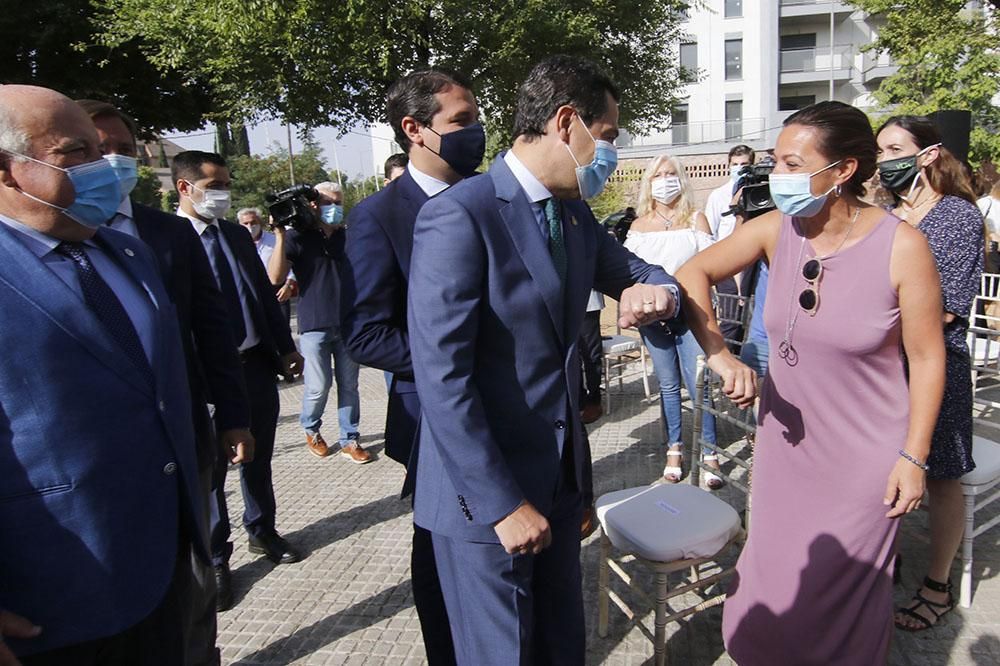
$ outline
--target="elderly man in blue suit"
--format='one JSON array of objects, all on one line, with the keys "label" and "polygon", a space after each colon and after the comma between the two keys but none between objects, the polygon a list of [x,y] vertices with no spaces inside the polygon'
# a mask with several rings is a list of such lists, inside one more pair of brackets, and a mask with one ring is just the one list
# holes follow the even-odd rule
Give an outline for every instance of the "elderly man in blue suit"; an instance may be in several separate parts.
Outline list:
[{"label": "elderly man in blue suit", "polygon": [[617,163],[618,90],[592,62],[558,55],[537,64],[518,92],[513,148],[497,160],[488,173],[467,179],[425,204],[417,218],[409,282],[409,335],[416,384],[422,407],[419,457],[408,473],[415,476],[415,522],[430,531],[459,664],[583,664],[584,630],[579,554],[587,455],[579,405],[580,365],[577,342],[591,287],[621,301],[624,327],[669,318],[679,312],[676,282],[658,267],[647,265],[613,241],[598,225],[584,199],[597,195]]},{"label": "elderly man in blue suit", "polygon": [[[406,303],[415,218],[424,203],[463,178],[474,174],[485,152],[485,137],[470,84],[464,76],[454,71],[431,69],[410,73],[392,84],[387,95],[387,115],[398,143],[407,151],[410,161],[402,174],[376,194],[356,205],[349,217],[344,260],[340,262],[342,330],[350,352],[357,362],[392,373],[385,429],[386,454],[406,466],[416,459],[415,440],[421,405],[414,383],[407,327]],[[436,571],[430,533],[415,524],[411,558],[413,594],[429,662],[434,666],[453,664],[455,659],[446,611]],[[404,486],[404,497],[413,487]]]},{"label": "elderly man in blue suit", "polygon": [[0,337],[0,453],[0,634],[0,663],[15,663],[14,654],[26,665],[183,664],[184,658],[179,591],[192,573],[186,554],[192,544],[207,562],[191,407],[184,355],[174,310],[150,250],[140,241],[105,227],[121,201],[118,179],[99,151],[96,130],[85,112],[70,99],[43,87],[0,86],[0,311],[4,312]]}]

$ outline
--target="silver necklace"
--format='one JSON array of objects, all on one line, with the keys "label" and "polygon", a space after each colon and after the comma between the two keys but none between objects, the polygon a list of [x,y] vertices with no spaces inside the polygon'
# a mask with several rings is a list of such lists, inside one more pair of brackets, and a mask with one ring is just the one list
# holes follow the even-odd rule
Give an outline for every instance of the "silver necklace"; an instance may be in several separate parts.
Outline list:
[{"label": "silver necklace", "polygon": [[[778,354],[788,365],[793,366],[797,365],[798,355],[792,342],[795,325],[801,308],[793,310],[795,299],[795,287],[796,279],[791,291],[788,304],[785,335],[778,348]],[[818,257],[821,262],[826,259],[838,253],[843,247],[852,232],[861,212],[862,208],[858,207],[846,232],[841,242],[833,252]],[[806,241],[806,237],[803,232],[800,244],[800,251],[795,265],[799,268],[797,275],[801,275],[802,267],[802,261]]]},{"label": "silver necklace", "polygon": [[668,218],[664,215],[658,210],[654,209],[654,213],[660,218],[663,225],[665,229],[669,229],[673,223],[673,219]]}]

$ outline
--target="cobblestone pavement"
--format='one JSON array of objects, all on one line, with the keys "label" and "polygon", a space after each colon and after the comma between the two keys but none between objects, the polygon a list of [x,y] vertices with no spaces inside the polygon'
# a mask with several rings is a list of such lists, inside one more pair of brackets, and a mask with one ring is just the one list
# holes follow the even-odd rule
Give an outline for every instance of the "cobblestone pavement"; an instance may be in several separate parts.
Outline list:
[{"label": "cobblestone pavement", "polygon": [[[279,531],[308,555],[300,563],[278,566],[248,553],[245,536],[237,528],[242,505],[237,474],[228,475],[227,493],[234,524],[235,550],[231,562],[236,606],[219,616],[219,642],[225,664],[425,664],[419,626],[410,591],[408,564],[411,529],[410,504],[398,497],[403,477],[402,467],[381,455],[386,398],[383,373],[366,367],[361,371],[362,444],[379,457],[369,465],[354,465],[338,453],[322,460],[308,453],[297,421],[303,384],[281,385],[281,414],[273,464]],[[935,631],[909,635],[897,631],[891,664],[911,666],[1000,664],[1000,581],[997,576],[1000,529],[982,535],[976,542],[974,606],[951,613]],[[644,484],[658,477],[664,463],[657,404],[644,403],[640,382],[633,381],[614,393],[613,411],[590,427],[596,494]],[[612,605],[609,637],[597,637],[596,591],[599,541],[594,535],[583,544],[584,588],[587,619],[588,664],[630,665],[651,663],[652,645]],[[721,642],[721,606],[668,626],[670,664],[679,665],[732,664]],[[908,517],[900,536],[904,561],[903,584],[896,588],[897,603],[904,601],[917,585],[927,560],[924,541],[926,515]],[[336,441],[336,401],[331,392],[325,432],[329,441]],[[651,627],[651,606],[635,604]],[[690,436],[690,415],[685,415],[685,438]]]}]

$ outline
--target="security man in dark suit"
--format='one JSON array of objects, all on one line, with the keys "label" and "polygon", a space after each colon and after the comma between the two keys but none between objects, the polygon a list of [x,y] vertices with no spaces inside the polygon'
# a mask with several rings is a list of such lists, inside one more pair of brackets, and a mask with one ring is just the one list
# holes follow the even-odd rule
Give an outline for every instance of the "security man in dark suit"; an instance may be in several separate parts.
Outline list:
[{"label": "security man in dark suit", "polygon": [[[137,177],[136,127],[133,120],[111,104],[93,100],[79,100],[78,104],[87,112],[97,129],[101,151],[118,173],[123,198],[117,213],[108,224],[113,228],[143,240],[156,255],[166,287],[177,312],[185,354],[192,397],[193,419],[198,447],[199,470],[202,484],[205,520],[207,526],[213,472],[218,461],[220,442],[231,463],[247,462],[252,456],[253,438],[249,430],[250,415],[242,368],[231,328],[226,320],[225,307],[206,255],[197,235],[187,220],[131,201],[129,196]],[[191,590],[185,646],[189,651],[189,664],[220,664],[220,657],[216,644],[217,627],[215,614],[217,606],[229,607],[232,598],[217,597],[213,571],[195,557],[193,563],[197,587]],[[219,435],[217,440],[208,406],[213,404]]]},{"label": "security man in dark suit", "polygon": [[[282,314],[251,237],[240,225],[223,219],[230,207],[230,175],[225,161],[219,154],[187,150],[174,157],[171,170],[172,180],[180,195],[179,215],[188,218],[200,238],[223,298],[225,315],[238,347],[250,403],[251,431],[255,441],[254,458],[240,466],[244,506],[243,523],[249,534],[249,552],[266,555],[275,564],[298,562],[300,555],[275,529],[276,506],[272,482],[271,462],[280,403],[275,382],[276,373],[292,376],[301,373],[302,358],[296,350],[287,321]],[[211,549],[221,598],[230,588],[229,558],[231,554],[230,527],[224,492],[226,466],[221,464],[214,486],[215,501],[211,502]]]},{"label": "security man in dark suit", "polygon": [[[350,352],[357,362],[392,373],[385,431],[387,456],[407,466],[417,457],[414,449],[420,405],[413,379],[407,327],[406,302],[414,223],[421,206],[429,199],[475,171],[483,159],[485,139],[472,89],[466,78],[454,72],[433,69],[411,73],[393,84],[388,93],[387,114],[397,141],[408,153],[409,163],[402,175],[353,208],[349,217],[345,261],[340,262],[342,331]],[[455,657],[429,533],[415,524],[411,564],[414,601],[420,618],[426,653],[431,664],[454,664]],[[413,489],[404,486],[404,496]]]}]

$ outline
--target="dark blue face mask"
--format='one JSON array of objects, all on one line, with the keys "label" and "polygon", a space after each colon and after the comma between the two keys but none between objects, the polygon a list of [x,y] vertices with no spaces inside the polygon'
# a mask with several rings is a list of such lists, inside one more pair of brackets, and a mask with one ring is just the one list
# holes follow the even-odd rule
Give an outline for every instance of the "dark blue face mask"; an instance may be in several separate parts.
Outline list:
[{"label": "dark blue face mask", "polygon": [[464,178],[475,175],[477,169],[482,162],[485,151],[486,140],[484,128],[480,123],[475,123],[457,130],[442,135],[428,126],[429,130],[440,137],[440,152],[427,148],[443,159],[454,171]]}]

